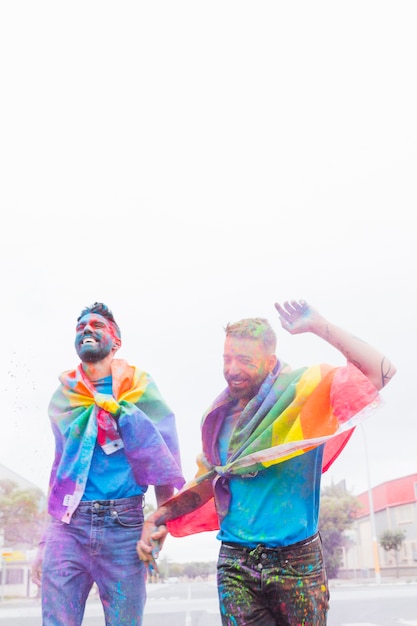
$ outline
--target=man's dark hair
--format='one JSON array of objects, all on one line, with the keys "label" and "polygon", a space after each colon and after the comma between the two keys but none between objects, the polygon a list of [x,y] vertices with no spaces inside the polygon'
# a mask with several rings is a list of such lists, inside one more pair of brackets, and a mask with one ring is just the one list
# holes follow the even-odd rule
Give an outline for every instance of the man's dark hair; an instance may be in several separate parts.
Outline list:
[{"label": "man's dark hair", "polygon": [[90,313],[98,314],[110,321],[114,327],[116,331],[117,336],[121,339],[121,334],[120,329],[115,320],[112,311],[103,303],[99,302],[95,302],[94,304],[86,307],[82,310],[77,320],[78,321],[84,316]]}]

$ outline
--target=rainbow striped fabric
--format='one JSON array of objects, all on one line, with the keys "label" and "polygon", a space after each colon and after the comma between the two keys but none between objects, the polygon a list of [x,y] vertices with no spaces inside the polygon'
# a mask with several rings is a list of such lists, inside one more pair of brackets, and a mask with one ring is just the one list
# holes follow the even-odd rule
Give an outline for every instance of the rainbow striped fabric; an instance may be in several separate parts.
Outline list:
[{"label": "rainbow striped fabric", "polygon": [[97,438],[104,446],[115,440],[115,432],[119,435],[138,485],[172,485],[178,489],[184,485],[180,462],[179,448],[174,415],[164,401],[152,378],[145,372],[120,359],[115,359],[111,362],[113,395],[97,393],[94,386],[85,376],[81,364],[75,370],[64,372],[59,378],[61,384],[53,395],[48,409],[56,444],[55,460],[52,468],[49,489],[48,509],[50,514],[64,522],[69,522],[83,495],[94,448]]},{"label": "rainbow striped fabric", "polygon": [[235,474],[248,475],[306,452],[319,445],[324,445],[323,471],[327,470],[343,449],[357,424],[365,418],[380,402],[378,391],[366,377],[353,365],[349,363],[344,367],[334,367],[324,364],[292,371],[288,364],[278,365],[275,371],[266,378],[258,393],[248,404],[240,416],[229,443],[227,464],[221,465],[218,451],[217,440],[224,418],[230,410],[232,401],[226,388],[203,417],[202,428],[203,452],[196,477],[165,505],[175,502],[175,510],[181,512],[181,497],[186,504],[194,487],[203,480],[212,480],[216,507],[214,507],[214,498],[197,511],[177,518],[168,523],[169,532],[175,536],[183,536],[194,533],[218,528],[218,518],[224,516],[228,509],[227,479]]}]

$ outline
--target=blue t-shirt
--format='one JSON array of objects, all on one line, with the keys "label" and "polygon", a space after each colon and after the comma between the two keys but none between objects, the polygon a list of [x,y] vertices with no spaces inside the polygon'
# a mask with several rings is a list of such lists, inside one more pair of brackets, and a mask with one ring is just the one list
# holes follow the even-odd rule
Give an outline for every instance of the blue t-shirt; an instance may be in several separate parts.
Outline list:
[{"label": "blue t-shirt", "polygon": [[[272,547],[286,546],[305,539],[317,532],[318,524],[320,487],[322,468],[323,445],[308,452],[260,471],[253,477],[232,476],[229,481],[231,500],[228,512],[221,524],[217,537],[222,541],[232,542],[253,548],[260,544]],[[227,445],[238,413],[232,413],[224,422],[218,442],[222,465],[226,462]]]},{"label": "blue t-shirt", "polygon": [[[146,492],[147,486],[137,484],[134,475],[123,448],[109,455],[104,452],[99,444],[96,442],[93,454],[85,490],[82,500],[109,500],[129,497],[142,494]],[[97,381],[94,384],[98,392],[108,394],[112,394],[112,377],[108,376]]]}]

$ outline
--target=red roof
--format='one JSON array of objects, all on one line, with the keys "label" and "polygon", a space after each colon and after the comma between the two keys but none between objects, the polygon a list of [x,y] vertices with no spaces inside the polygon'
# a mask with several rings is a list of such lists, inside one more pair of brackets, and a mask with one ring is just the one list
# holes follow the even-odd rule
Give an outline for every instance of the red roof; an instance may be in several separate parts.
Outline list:
[{"label": "red roof", "polygon": [[[372,488],[372,496],[374,512],[386,509],[395,506],[412,503],[417,501],[417,473],[407,476],[389,481],[381,484],[376,487]],[[369,515],[369,498],[368,491],[358,495],[357,497],[361,505],[356,517],[361,518]]]}]

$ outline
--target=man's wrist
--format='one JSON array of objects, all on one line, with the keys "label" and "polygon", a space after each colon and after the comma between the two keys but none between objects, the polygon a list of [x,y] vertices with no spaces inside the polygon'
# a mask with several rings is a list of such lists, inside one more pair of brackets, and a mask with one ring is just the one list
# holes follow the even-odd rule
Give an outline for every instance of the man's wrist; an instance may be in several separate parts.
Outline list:
[{"label": "man's wrist", "polygon": [[163,506],[159,509],[149,514],[144,521],[144,524],[152,524],[157,527],[166,523],[167,519],[167,513]]},{"label": "man's wrist", "polygon": [[167,519],[167,514],[165,513],[161,513],[161,514],[157,516],[154,523],[158,527],[162,525],[165,525],[168,520]]}]

